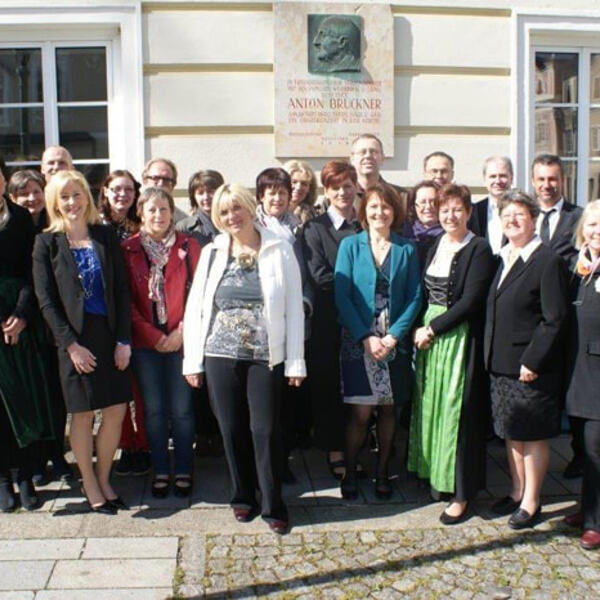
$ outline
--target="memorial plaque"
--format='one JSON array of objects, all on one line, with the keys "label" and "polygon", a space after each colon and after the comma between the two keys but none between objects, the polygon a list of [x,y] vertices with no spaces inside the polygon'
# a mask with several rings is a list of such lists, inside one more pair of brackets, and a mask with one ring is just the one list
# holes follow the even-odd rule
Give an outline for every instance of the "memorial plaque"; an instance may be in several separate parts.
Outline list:
[{"label": "memorial plaque", "polygon": [[293,3],[281,2],[274,5],[274,18],[275,140],[275,154],[281,157],[344,157],[348,155],[350,140],[363,133],[373,133],[381,139],[388,156],[393,156],[394,139],[394,64],[393,19],[389,5]]}]

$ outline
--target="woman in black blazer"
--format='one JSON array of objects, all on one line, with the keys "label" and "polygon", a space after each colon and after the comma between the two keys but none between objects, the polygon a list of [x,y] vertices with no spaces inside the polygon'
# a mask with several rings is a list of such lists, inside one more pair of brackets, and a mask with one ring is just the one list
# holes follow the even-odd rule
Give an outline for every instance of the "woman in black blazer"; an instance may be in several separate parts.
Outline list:
[{"label": "woman in black blazer", "polygon": [[315,445],[328,453],[328,461],[332,474],[339,479],[343,477],[345,470],[343,455],[345,426],[344,407],[341,396],[339,355],[340,347],[340,331],[334,297],[334,272],[339,245],[345,237],[357,233],[360,229],[354,208],[357,189],[357,175],[354,167],[345,161],[335,160],[327,163],[321,171],[321,180],[330,206],[325,213],[307,222],[302,232],[303,252],[309,278],[314,290],[314,299],[308,357],[308,381],[310,388]]},{"label": "woman in black blazer", "polygon": [[561,368],[558,343],[567,313],[568,277],[565,263],[535,235],[535,224],[540,209],[531,198],[519,190],[504,193],[498,204],[504,234],[509,242],[500,252],[501,261],[488,297],[484,348],[486,365],[490,373],[493,421],[496,434],[505,439],[512,482],[511,494],[493,504],[492,510],[498,514],[511,515],[507,524],[515,530],[535,524],[541,512],[540,494],[549,459],[548,439],[559,433],[559,396]]},{"label": "woman in black blazer", "polygon": [[600,392],[600,293],[600,200],[595,200],[586,206],[577,228],[576,245],[579,251],[573,274],[574,307],[568,355],[570,359],[570,375],[566,401],[567,411],[571,419],[577,419],[583,433],[584,449],[584,467],[581,504],[581,511],[565,518],[569,525],[582,526],[584,530],[580,543],[584,549],[594,549],[600,547]]},{"label": "woman in black blazer", "polygon": [[[72,413],[70,442],[82,476],[83,490],[93,511],[114,514],[118,508],[126,508],[110,485],[109,476],[115,451],[120,438],[122,422],[127,402],[131,400],[130,377],[126,371],[130,357],[130,311],[128,286],[118,240],[112,227],[101,225],[88,185],[83,175],[75,171],[63,171],[54,175],[45,191],[49,223],[47,230],[36,238],[33,255],[34,286],[41,310],[53,334],[58,349],[60,377],[67,411]],[[92,428],[94,411],[102,409],[102,423],[96,438],[97,469],[95,473],[92,462],[93,444]]]}]

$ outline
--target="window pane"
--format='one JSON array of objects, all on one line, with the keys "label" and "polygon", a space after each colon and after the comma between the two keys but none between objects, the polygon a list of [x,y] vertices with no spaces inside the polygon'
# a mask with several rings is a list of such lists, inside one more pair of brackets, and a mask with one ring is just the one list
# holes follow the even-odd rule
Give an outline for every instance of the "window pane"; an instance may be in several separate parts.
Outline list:
[{"label": "window pane", "polygon": [[60,138],[60,144],[68,148],[74,159],[108,158],[107,107],[58,107]]},{"label": "window pane", "polygon": [[535,59],[535,103],[577,103],[578,53],[554,53],[536,52]]},{"label": "window pane", "polygon": [[590,102],[600,104],[600,54],[592,54],[590,64]]},{"label": "window pane", "polygon": [[591,108],[589,120],[590,126],[590,146],[589,151],[591,157],[600,157],[600,108]]},{"label": "window pane", "polygon": [[43,120],[43,108],[0,108],[0,153],[6,161],[29,160],[39,160],[45,144]]},{"label": "window pane", "polygon": [[92,164],[78,163],[74,166],[77,170],[84,174],[90,186],[95,201],[97,201],[101,185],[104,179],[108,175],[109,169],[109,164]]},{"label": "window pane", "polygon": [[105,47],[57,48],[56,53],[57,77],[57,93],[59,102],[74,101],[105,101],[107,96],[106,60]]},{"label": "window pane", "polygon": [[571,202],[576,203],[577,201],[577,161],[563,161],[563,168],[565,180],[564,191],[564,197]]},{"label": "window pane", "polygon": [[587,200],[590,201],[600,198],[600,161],[589,161],[588,184],[588,196]]},{"label": "window pane", "polygon": [[535,153],[550,152],[558,155],[571,157],[576,155],[577,149],[577,109],[566,108],[538,107],[535,110]]},{"label": "window pane", "polygon": [[1,49],[0,54],[0,103],[15,103],[38,102],[43,102],[42,91],[41,49]]}]

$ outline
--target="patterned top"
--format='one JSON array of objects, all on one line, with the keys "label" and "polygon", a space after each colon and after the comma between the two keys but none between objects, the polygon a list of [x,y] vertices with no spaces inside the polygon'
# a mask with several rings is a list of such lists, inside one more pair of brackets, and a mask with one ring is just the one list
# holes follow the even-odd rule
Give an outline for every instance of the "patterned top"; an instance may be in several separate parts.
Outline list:
[{"label": "patterned top", "polygon": [[79,273],[79,277],[84,293],[84,312],[92,314],[107,316],[107,309],[104,294],[104,288],[100,263],[94,247],[73,248],[70,249],[77,265]]},{"label": "patterned top", "polygon": [[205,348],[205,355],[231,358],[241,360],[251,360],[268,362],[269,358],[268,336],[265,319],[263,315],[264,303],[260,283],[257,264],[250,268],[242,268],[233,257],[230,257],[225,271],[214,296],[213,316]]}]

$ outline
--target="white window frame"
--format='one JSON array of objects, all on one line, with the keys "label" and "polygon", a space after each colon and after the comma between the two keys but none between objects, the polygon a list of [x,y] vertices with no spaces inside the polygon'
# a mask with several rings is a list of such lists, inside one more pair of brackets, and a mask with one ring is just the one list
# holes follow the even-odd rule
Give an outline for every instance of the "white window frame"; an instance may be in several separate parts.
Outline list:
[{"label": "white window frame", "polygon": [[535,99],[534,80],[534,60],[536,51],[579,52],[578,141],[576,154],[580,162],[577,183],[577,199],[568,199],[582,204],[587,202],[588,184],[590,83],[589,78],[590,53],[600,52],[600,13],[596,11],[578,11],[577,15],[560,11],[535,11],[515,9],[512,16],[512,43],[511,94],[517,101],[513,106],[511,118],[511,152],[515,160],[515,184],[524,189],[530,189],[530,164],[534,157],[534,128],[533,124]]},{"label": "white window frame", "polygon": [[[109,170],[124,168],[136,173],[141,172],[144,162],[143,60],[142,51],[141,0],[104,0],[100,3],[84,6],[70,2],[62,3],[49,7],[47,2],[36,2],[26,4],[13,2],[3,3],[0,9],[0,37],[2,47],[28,47],[41,46],[50,42],[59,42],[61,46],[105,46],[107,65],[108,130],[109,146]],[[45,106],[45,122],[46,145],[58,139],[58,122],[53,118],[46,118],[58,114],[56,96],[51,106]],[[44,72],[45,76],[55,81],[56,73]],[[75,162],[93,163],[106,161],[83,160]],[[43,61],[42,68],[47,68]]]}]

